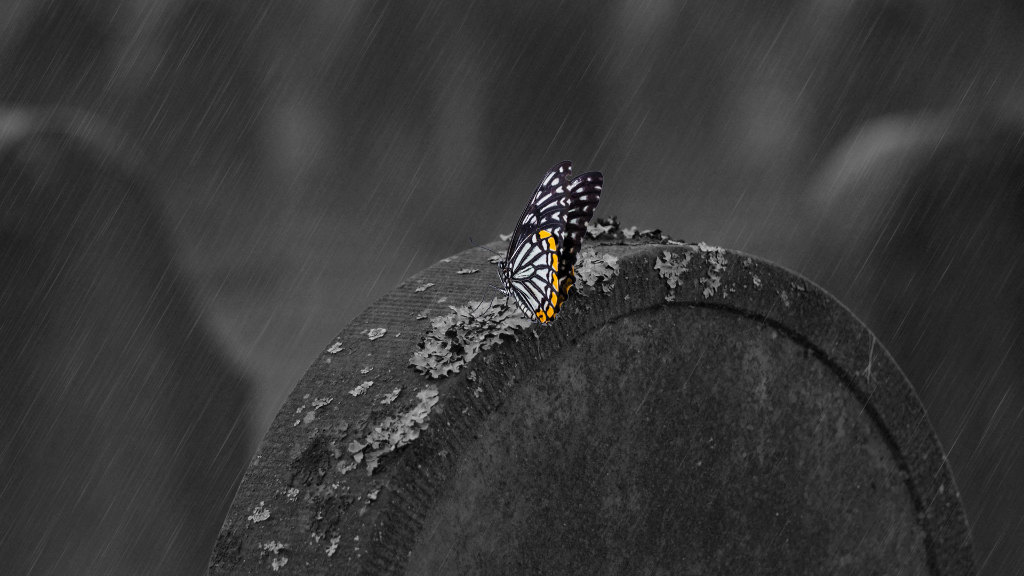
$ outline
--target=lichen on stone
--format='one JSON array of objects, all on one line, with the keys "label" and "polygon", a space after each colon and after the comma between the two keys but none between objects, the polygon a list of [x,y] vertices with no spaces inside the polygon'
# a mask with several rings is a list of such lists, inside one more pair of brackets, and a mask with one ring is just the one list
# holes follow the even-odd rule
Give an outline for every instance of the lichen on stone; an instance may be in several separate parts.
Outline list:
[{"label": "lichen on stone", "polygon": [[274,554],[279,554],[283,550],[287,549],[287,544],[282,543],[277,541],[271,541],[261,545],[261,549],[267,552]]},{"label": "lichen on stone", "polygon": [[315,398],[312,402],[312,406],[314,409],[318,409],[328,405],[335,399],[332,397],[323,397],[321,398]]},{"label": "lichen on stone", "polygon": [[613,216],[609,218],[598,218],[592,223],[587,223],[587,235],[590,239],[607,241],[642,240],[665,244],[679,245],[683,243],[673,240],[659,229],[650,229],[640,230],[635,226],[622,228],[617,218]]},{"label": "lichen on stone", "polygon": [[278,571],[288,563],[287,548],[287,544],[276,541],[271,541],[261,544],[261,554],[267,555],[271,555],[271,567],[274,572]]},{"label": "lichen on stone", "polygon": [[348,393],[354,397],[361,395],[373,385],[375,381],[369,380],[370,381],[365,381],[353,388]]},{"label": "lichen on stone", "polygon": [[669,293],[665,297],[666,301],[671,302],[676,300],[675,290],[680,284],[682,275],[689,271],[689,267],[693,254],[689,251],[681,253],[665,250],[657,259],[654,267],[658,272],[660,277],[664,278],[669,289]]},{"label": "lichen on stone", "polygon": [[619,230],[619,224],[616,216],[608,219],[598,219],[592,222],[587,222],[586,226],[587,230],[587,234],[590,238],[595,239],[601,238],[604,235],[609,235]]},{"label": "lichen on stone", "polygon": [[369,340],[374,340],[378,339],[382,337],[387,333],[387,329],[382,327],[370,329],[367,333]]},{"label": "lichen on stone", "polygon": [[418,437],[421,431],[428,428],[428,417],[433,407],[438,401],[438,390],[431,387],[420,391],[417,395],[418,403],[406,412],[395,416],[389,416],[378,422],[366,436],[359,440],[354,440],[348,444],[348,451],[352,456],[352,461],[358,464],[365,461],[367,472],[371,475],[378,465],[382,456],[407,445]]},{"label": "lichen on stone", "polygon": [[715,295],[721,285],[721,279],[722,275],[725,271],[728,262],[725,257],[725,251],[723,248],[710,246],[702,242],[698,244],[698,249],[709,266],[707,274],[699,280],[700,284],[704,287],[702,293],[705,299]]},{"label": "lichen on stone", "polygon": [[380,404],[386,405],[390,404],[395,401],[401,392],[402,388],[394,388],[391,392],[387,393],[384,397],[380,402]]},{"label": "lichen on stone", "polygon": [[252,514],[246,518],[253,523],[257,523],[262,522],[270,518],[270,509],[265,507],[265,501],[261,501],[260,504],[255,507]]},{"label": "lichen on stone", "polygon": [[430,378],[438,379],[457,373],[482,351],[488,349],[501,342],[504,337],[515,337],[517,331],[529,327],[532,323],[518,309],[507,306],[504,298],[496,298],[488,302],[471,301],[465,306],[449,306],[453,313],[431,319],[431,328],[419,343],[410,360],[410,366]]},{"label": "lichen on stone", "polygon": [[618,258],[608,253],[598,254],[594,249],[586,248],[580,252],[575,268],[576,280],[576,287],[582,294],[587,295],[594,293],[609,293],[614,286],[612,279],[619,274]]}]

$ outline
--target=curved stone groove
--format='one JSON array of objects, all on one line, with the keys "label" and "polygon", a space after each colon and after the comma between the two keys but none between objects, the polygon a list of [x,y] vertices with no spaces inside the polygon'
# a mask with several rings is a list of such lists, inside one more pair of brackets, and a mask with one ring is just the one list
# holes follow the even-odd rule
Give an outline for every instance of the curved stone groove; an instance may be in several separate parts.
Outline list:
[{"label": "curved stone groove", "polygon": [[[973,571],[968,533],[954,485],[918,399],[887,353],[848,311],[811,283],[775,266],[738,253],[691,246],[671,246],[624,241],[613,244],[589,243],[590,248],[619,257],[620,269],[610,293],[576,297],[565,307],[554,325],[530,328],[532,334],[483,353],[456,375],[430,382],[405,365],[427,323],[413,318],[426,308],[431,318],[486,291],[484,275],[456,275],[465,266],[487,269],[487,251],[471,250],[449,258],[408,280],[359,317],[338,338],[349,350],[320,357],[284,406],[244,481],[221,537],[242,538],[242,554],[214,559],[211,573],[271,572],[271,559],[260,542],[289,540],[288,562],[310,574],[346,569],[365,574],[401,573],[422,534],[424,522],[437,522],[439,501],[451,501],[450,488],[464,478],[460,469],[490,431],[523,415],[511,408],[525,395],[572,387],[558,378],[559,361],[581,343],[593,346],[596,333],[607,339],[642,315],[655,319],[704,309],[715,318],[711,325],[743,326],[736,339],[760,326],[776,330],[835,375],[861,408],[855,419],[865,413],[899,469],[919,520],[911,531],[920,530],[929,574],[967,574]],[[294,445],[304,445],[314,433],[306,424],[293,424],[295,409],[311,398],[331,394],[344,397],[321,415],[327,423],[349,422],[349,431],[335,434],[328,442],[347,443],[354,429],[403,411],[408,405],[376,405],[377,395],[353,398],[343,392],[360,377],[355,368],[368,357],[382,365],[373,371],[385,383],[373,394],[401,385],[405,399],[429,384],[437,385],[440,401],[429,416],[429,427],[412,443],[381,458],[382,466],[369,477],[363,467],[341,476],[330,453],[328,471],[307,485],[291,486],[286,471],[298,456]],[[653,266],[664,251],[693,255],[669,306],[660,311],[670,290]],[[353,502],[330,509],[340,520],[319,533],[310,532],[310,516],[323,515],[324,504],[338,494],[347,494]],[[260,500],[277,506],[276,522],[255,523],[244,520]],[[359,333],[389,324],[387,336],[371,342]],[[514,446],[540,445],[538,438],[516,437]],[[295,502],[282,502],[281,494],[298,489]],[[410,569],[429,565],[414,555]],[[328,542],[339,543],[332,555],[326,555]],[[500,448],[497,454],[476,456],[493,459],[508,451]],[[435,286],[416,293],[415,289],[429,282]],[[365,496],[376,489],[375,501]],[[669,354],[668,362],[683,361]],[[804,362],[794,355],[791,364]]]}]

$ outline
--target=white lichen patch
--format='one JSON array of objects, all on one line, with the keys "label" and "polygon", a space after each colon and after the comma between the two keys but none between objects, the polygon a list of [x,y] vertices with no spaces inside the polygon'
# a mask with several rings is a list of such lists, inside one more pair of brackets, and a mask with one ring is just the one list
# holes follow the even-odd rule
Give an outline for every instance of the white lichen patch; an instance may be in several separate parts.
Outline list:
[{"label": "white lichen patch", "polygon": [[457,271],[456,270],[456,274],[463,275],[474,274],[479,272],[479,269],[469,268],[464,268]]},{"label": "white lichen patch", "polygon": [[704,286],[702,293],[705,298],[713,296],[721,285],[721,277],[714,274],[710,274],[700,279],[701,286]]},{"label": "white lichen patch", "polygon": [[369,381],[365,381],[349,391],[349,394],[356,397],[366,392],[375,382],[371,380]]},{"label": "white lichen patch", "polygon": [[261,549],[266,552],[274,554],[278,554],[283,550],[287,550],[287,544],[282,543],[277,541],[271,541],[265,543],[261,545]]},{"label": "white lichen patch", "polygon": [[326,351],[331,354],[336,354],[344,349],[342,346],[342,342],[338,341],[333,343]]},{"label": "white lichen patch", "polygon": [[278,571],[288,563],[287,548],[287,544],[277,541],[271,541],[262,544],[260,547],[263,555],[272,555],[270,565],[273,571]]},{"label": "white lichen patch", "polygon": [[332,557],[337,551],[341,539],[340,535],[339,537],[334,537],[330,539],[330,544],[327,549],[326,553],[328,557]]},{"label": "white lichen patch", "polygon": [[676,298],[675,289],[680,285],[682,276],[689,271],[689,265],[692,259],[693,253],[688,251],[681,254],[679,253],[665,250],[658,258],[655,263],[654,267],[665,281],[669,289],[669,292],[664,299],[669,302],[673,302]]},{"label": "white lichen patch", "polygon": [[726,269],[728,262],[725,257],[725,251],[723,248],[710,246],[702,242],[697,245],[709,267],[707,274],[699,280],[700,284],[704,287],[702,291],[703,296],[706,298],[713,297],[721,286],[721,278]]},{"label": "white lichen patch", "polygon": [[390,404],[396,400],[400,394],[402,389],[400,388],[395,388],[390,392],[386,394],[384,398],[380,402],[380,404],[385,405]]},{"label": "white lichen patch", "polygon": [[618,227],[618,223],[616,219],[608,220],[600,219],[594,222],[589,222],[586,224],[587,234],[590,238],[596,239],[602,235],[615,231]]},{"label": "white lichen patch", "polygon": [[659,276],[665,279],[668,286],[672,291],[679,286],[682,275],[690,270],[688,267],[692,257],[692,252],[686,252],[681,254],[665,250],[657,260],[654,267],[659,272]]},{"label": "white lichen patch", "polygon": [[658,229],[647,229],[641,230],[634,226],[622,228],[616,216],[608,218],[598,218],[595,222],[587,224],[587,236],[592,239],[604,241],[617,241],[621,243],[627,240],[638,240],[666,244],[682,245],[682,243],[673,240]]},{"label": "white lichen patch", "polygon": [[290,502],[295,502],[297,499],[300,492],[298,488],[292,487],[286,491],[286,499]]},{"label": "white lichen patch", "polygon": [[332,397],[323,397],[321,398],[315,398],[312,402],[312,406],[314,409],[318,409],[328,405],[335,399]]},{"label": "white lichen patch", "polygon": [[610,254],[598,254],[592,249],[581,250],[575,270],[578,288],[584,293],[595,291],[606,293],[610,292],[614,286],[611,281],[619,272],[618,258]]},{"label": "white lichen patch", "polygon": [[386,334],[387,330],[388,329],[382,327],[370,329],[367,334],[370,341],[378,339],[382,337]]},{"label": "white lichen patch", "polygon": [[365,461],[368,474],[372,474],[377,467],[382,456],[403,447],[418,438],[421,431],[428,427],[428,417],[433,407],[438,401],[438,390],[431,387],[417,393],[418,404],[406,412],[394,417],[387,417],[377,423],[363,439],[350,442],[348,449],[356,463]]},{"label": "white lichen patch", "polygon": [[410,359],[410,366],[431,378],[441,378],[457,373],[479,353],[497,344],[506,336],[515,337],[516,331],[529,327],[531,323],[518,309],[507,307],[504,298],[496,298],[489,302],[470,302],[465,306],[449,306],[453,313],[433,318],[431,322],[431,328],[418,344],[418,348]]},{"label": "white lichen patch", "polygon": [[414,292],[423,292],[430,288],[434,286],[436,284],[429,282],[428,282],[418,286],[414,289]]},{"label": "white lichen patch", "polygon": [[374,367],[370,366],[366,366],[361,369],[360,370],[360,374],[364,375],[372,371]]},{"label": "white lichen patch", "polygon": [[253,513],[246,518],[253,523],[257,523],[265,521],[270,518],[271,513],[269,508],[264,507],[266,502],[262,501],[253,509]]}]

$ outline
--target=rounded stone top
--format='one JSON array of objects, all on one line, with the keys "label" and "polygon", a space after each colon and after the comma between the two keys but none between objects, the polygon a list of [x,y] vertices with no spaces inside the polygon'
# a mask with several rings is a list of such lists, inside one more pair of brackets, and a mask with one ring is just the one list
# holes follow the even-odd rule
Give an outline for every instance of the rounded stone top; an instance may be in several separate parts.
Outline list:
[{"label": "rounded stone top", "polygon": [[341,332],[310,368],[283,406],[246,474],[214,549],[210,573],[393,574],[573,574],[838,573],[973,574],[969,533],[954,483],[921,404],[907,380],[872,334],[848,310],[815,285],[777,266],[734,251],[680,243],[605,221],[594,227],[577,264],[577,289],[554,322],[540,326],[492,295],[497,242],[443,259],[385,295]]}]

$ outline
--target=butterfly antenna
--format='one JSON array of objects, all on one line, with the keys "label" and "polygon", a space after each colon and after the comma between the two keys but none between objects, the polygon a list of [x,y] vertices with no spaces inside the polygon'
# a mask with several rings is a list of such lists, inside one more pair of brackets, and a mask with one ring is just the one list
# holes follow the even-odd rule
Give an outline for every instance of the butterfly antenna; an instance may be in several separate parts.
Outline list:
[{"label": "butterfly antenna", "polygon": [[487,303],[487,309],[485,310],[485,314],[490,312],[491,309],[493,304],[494,299],[490,299]]},{"label": "butterfly antenna", "polygon": [[478,311],[479,313],[480,308],[482,308],[485,303],[486,302],[481,301],[478,306],[473,312],[472,316],[479,316]]}]

